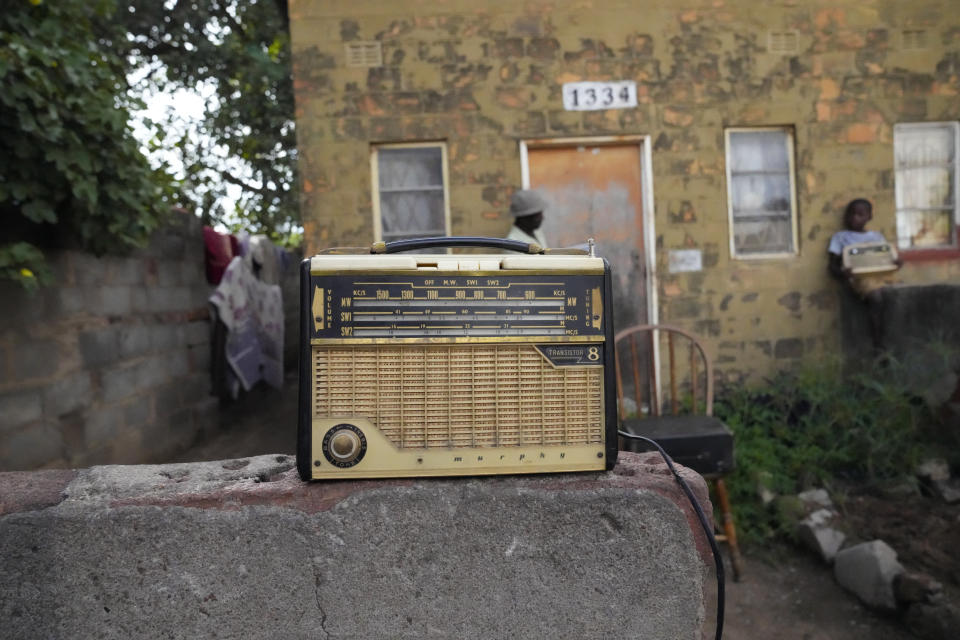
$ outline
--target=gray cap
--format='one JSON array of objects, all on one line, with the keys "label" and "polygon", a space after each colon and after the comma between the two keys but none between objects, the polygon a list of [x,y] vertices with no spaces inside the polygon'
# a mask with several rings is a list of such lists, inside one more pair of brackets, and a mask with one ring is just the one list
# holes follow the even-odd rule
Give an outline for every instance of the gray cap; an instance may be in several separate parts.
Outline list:
[{"label": "gray cap", "polygon": [[531,190],[518,190],[512,195],[510,207],[510,213],[515,217],[520,217],[544,212],[547,207],[547,201],[535,191]]}]

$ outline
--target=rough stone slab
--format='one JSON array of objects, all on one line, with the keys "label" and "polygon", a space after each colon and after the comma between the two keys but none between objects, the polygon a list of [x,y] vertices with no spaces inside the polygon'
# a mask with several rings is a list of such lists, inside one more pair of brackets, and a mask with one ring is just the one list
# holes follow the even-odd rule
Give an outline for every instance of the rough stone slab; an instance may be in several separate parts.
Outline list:
[{"label": "rough stone slab", "polygon": [[78,474],[76,470],[45,470],[28,472],[0,472],[0,517],[9,513],[32,511],[46,508],[60,503],[66,497],[65,489]]},{"label": "rough stone slab", "polygon": [[845,549],[837,553],[834,564],[835,578],[839,584],[856,595],[861,601],[870,606],[891,610],[897,607],[893,584],[897,576],[903,572],[903,568],[897,560],[897,554],[891,547],[881,540],[875,540]]},{"label": "rough stone slab", "polygon": [[[6,504],[0,522],[0,613],[6,638],[147,637],[436,638],[701,638],[706,542],[682,493],[656,454],[621,454],[621,462],[613,472],[539,476],[301,483],[290,456],[274,456],[196,464],[96,467],[55,479],[34,498]],[[700,477],[685,469],[684,475],[709,514],[706,486]],[[36,474],[0,474],[0,495],[7,495],[9,485]]]}]

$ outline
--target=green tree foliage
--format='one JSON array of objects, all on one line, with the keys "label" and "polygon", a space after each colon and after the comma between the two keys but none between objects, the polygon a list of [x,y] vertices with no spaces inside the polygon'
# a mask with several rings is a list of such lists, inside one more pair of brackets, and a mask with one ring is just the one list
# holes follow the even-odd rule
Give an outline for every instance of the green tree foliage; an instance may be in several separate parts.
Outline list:
[{"label": "green tree foliage", "polygon": [[[198,85],[213,88],[202,123],[203,139],[193,139],[185,135],[175,140],[166,139],[164,129],[157,129],[156,146],[177,150],[185,168],[184,192],[204,218],[254,232],[265,232],[282,241],[299,223],[299,199],[287,0],[210,0],[203,2],[132,0],[124,24],[131,35],[126,52],[134,65],[152,71],[144,78],[145,87],[196,89]],[[227,183],[240,186],[242,195],[231,212],[220,207]]]},{"label": "green tree foliage", "polygon": [[161,173],[151,168],[127,124],[133,102],[127,95],[125,81],[126,62],[114,44],[127,40],[124,29],[114,21],[115,2],[108,0],[0,0],[0,211],[5,229],[0,245],[0,278],[13,279],[30,288],[49,277],[40,247],[56,244],[81,247],[99,254],[141,244],[158,223],[168,206],[164,201],[166,183]]}]

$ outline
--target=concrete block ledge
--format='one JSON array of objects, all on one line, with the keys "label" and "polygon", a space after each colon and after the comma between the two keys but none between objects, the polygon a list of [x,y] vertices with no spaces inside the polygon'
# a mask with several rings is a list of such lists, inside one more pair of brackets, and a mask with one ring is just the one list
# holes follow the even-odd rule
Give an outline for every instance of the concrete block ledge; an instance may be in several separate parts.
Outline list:
[{"label": "concrete block ledge", "polygon": [[[5,638],[317,638],[322,639],[471,638],[599,638],[700,639],[704,615],[703,585],[710,559],[709,549],[691,508],[663,462],[654,454],[621,453],[619,465],[610,473],[442,479],[303,483],[297,477],[292,456],[273,456],[188,464],[95,467],[81,470],[0,473],[0,624]],[[694,471],[681,470],[709,514],[706,485]]]}]

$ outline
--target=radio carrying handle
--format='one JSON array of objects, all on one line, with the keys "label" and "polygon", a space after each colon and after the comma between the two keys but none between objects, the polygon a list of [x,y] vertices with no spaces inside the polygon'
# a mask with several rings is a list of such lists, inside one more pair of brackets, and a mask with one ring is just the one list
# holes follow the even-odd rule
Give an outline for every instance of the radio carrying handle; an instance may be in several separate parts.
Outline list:
[{"label": "radio carrying handle", "polygon": [[541,254],[546,251],[539,244],[498,238],[459,236],[442,236],[418,238],[388,242],[377,242],[371,245],[370,254],[385,254],[432,248],[474,247],[485,247],[531,254]]}]

